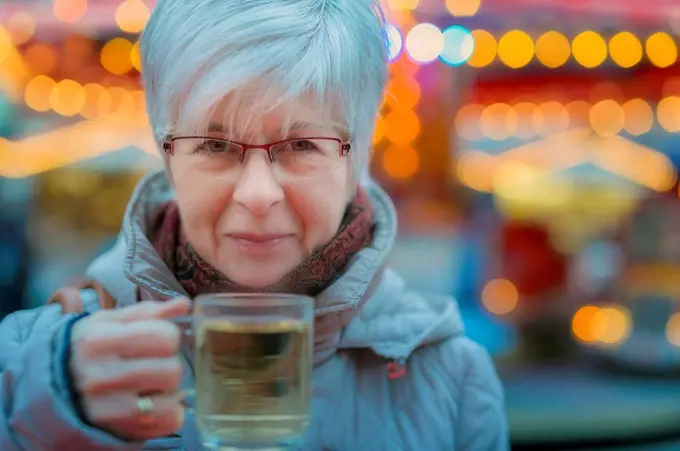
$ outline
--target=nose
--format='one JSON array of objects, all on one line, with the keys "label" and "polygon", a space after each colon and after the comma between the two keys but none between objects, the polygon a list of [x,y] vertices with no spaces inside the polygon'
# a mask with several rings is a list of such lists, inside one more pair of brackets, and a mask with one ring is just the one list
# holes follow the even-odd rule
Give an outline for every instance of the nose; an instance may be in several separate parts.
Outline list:
[{"label": "nose", "polygon": [[262,216],[268,213],[271,207],[284,199],[284,191],[275,176],[273,165],[269,162],[266,152],[248,152],[243,163],[243,169],[233,194],[233,200],[246,208],[255,216]]}]

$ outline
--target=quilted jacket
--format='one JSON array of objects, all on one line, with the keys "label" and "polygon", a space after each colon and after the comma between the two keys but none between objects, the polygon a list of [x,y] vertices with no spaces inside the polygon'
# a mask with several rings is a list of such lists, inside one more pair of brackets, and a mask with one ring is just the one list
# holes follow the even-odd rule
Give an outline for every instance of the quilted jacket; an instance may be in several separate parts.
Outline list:
[{"label": "quilted jacket", "polygon": [[[313,393],[310,427],[300,450],[307,451],[502,451],[510,449],[502,388],[488,353],[465,336],[456,301],[446,296],[426,295],[408,290],[399,275],[384,266],[396,236],[396,217],[393,205],[381,188],[371,184],[367,188],[375,208],[377,224],[373,244],[356,255],[342,276],[316,298]],[[66,367],[69,340],[68,331],[74,315],[65,313],[59,304],[14,313],[0,324],[0,451],[86,451],[179,450],[198,451],[203,449],[194,419],[188,414],[183,429],[174,436],[138,443],[125,442],[82,421],[71,398]],[[129,204],[117,245],[90,265],[87,275],[100,283],[114,297],[119,308],[143,299],[166,299],[186,295],[146,238],[150,223],[157,208],[174,195],[163,172],[155,172],[145,177],[139,184]],[[189,345],[182,347],[185,366],[184,387],[194,386]],[[83,290],[82,295],[87,311],[98,310],[97,292]]]}]

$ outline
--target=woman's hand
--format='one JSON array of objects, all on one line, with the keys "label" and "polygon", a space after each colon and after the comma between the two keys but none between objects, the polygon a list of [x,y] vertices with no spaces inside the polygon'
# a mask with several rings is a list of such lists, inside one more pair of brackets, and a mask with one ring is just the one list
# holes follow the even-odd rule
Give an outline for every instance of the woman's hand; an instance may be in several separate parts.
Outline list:
[{"label": "woman's hand", "polygon": [[[167,302],[142,302],[133,306],[117,310],[99,312],[77,322],[73,328],[70,372],[75,389],[80,398],[86,419],[92,426],[105,430],[122,439],[131,440],[146,440],[165,436],[174,433],[181,427],[184,417],[184,411],[180,404],[179,390],[182,377],[182,365],[178,354],[181,338],[180,329],[167,319],[187,315],[190,309],[189,301],[184,298]],[[152,411],[145,414],[140,407],[139,400],[149,396],[153,406]]]}]

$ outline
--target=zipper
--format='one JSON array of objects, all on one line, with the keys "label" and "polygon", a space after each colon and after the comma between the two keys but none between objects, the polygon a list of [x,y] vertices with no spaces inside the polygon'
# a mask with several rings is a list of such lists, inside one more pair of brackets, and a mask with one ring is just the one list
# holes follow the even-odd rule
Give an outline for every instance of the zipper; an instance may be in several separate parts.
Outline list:
[{"label": "zipper", "polygon": [[396,358],[394,359],[389,359],[386,370],[387,372],[387,376],[389,380],[394,380],[398,379],[402,377],[406,374],[406,358]]}]

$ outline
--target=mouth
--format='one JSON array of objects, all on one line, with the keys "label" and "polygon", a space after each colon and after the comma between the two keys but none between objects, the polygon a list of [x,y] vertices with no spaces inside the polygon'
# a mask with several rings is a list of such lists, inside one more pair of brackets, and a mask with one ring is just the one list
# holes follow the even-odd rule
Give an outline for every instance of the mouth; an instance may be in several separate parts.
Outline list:
[{"label": "mouth", "polygon": [[236,233],[234,234],[228,234],[227,237],[233,241],[238,247],[243,252],[254,255],[264,255],[269,254],[277,250],[282,245],[296,236],[292,234],[246,234]]}]

